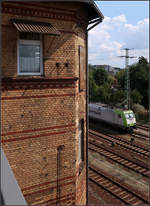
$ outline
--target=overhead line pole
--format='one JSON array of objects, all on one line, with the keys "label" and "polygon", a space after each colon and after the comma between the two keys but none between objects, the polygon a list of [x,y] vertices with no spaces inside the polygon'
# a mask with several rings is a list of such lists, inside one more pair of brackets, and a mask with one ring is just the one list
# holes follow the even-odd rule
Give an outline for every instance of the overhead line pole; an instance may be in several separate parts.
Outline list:
[{"label": "overhead line pole", "polygon": [[125,82],[125,91],[126,101],[126,105],[125,105],[129,110],[130,108],[130,82],[129,67],[129,58],[137,58],[134,56],[129,56],[128,51],[132,49],[126,48],[122,50],[125,50],[125,55],[123,56],[118,56],[120,57],[124,57],[125,59],[125,67],[126,71]]}]

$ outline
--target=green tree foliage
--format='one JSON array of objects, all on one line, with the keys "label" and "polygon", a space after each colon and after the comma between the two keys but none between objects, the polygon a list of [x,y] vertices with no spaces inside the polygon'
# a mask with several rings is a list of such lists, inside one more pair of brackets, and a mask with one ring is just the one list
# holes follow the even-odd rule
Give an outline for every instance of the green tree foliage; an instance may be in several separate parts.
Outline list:
[{"label": "green tree foliage", "polygon": [[140,57],[139,58],[139,62],[137,62],[141,65],[146,66],[148,65],[148,63],[147,59],[142,56]]},{"label": "green tree foliage", "polygon": [[141,97],[141,102],[134,102],[136,103],[140,103],[146,108],[148,108],[148,83],[149,71],[148,64],[147,60],[143,57],[140,57],[138,63],[131,66],[130,69],[130,83],[132,92],[134,90],[138,91],[142,98]]},{"label": "green tree foliage", "polygon": [[93,71],[91,70],[89,70],[89,99],[90,101],[94,100],[97,94],[97,86],[93,77]]},{"label": "green tree foliage", "polygon": [[[125,83],[126,71],[127,70],[123,69],[119,72],[114,77],[108,74],[104,69],[100,68],[96,69],[91,65],[89,65],[89,100],[93,102],[100,102],[105,103],[111,105],[123,105],[123,103],[125,99],[124,93]],[[131,97],[131,101],[132,105],[136,104],[140,104],[144,106],[147,110],[148,108],[148,94],[149,90],[148,89],[149,65],[147,60],[143,57],[139,57],[139,59],[138,63],[134,64],[129,67],[130,77]],[[117,82],[117,87],[115,86],[114,82]]]},{"label": "green tree foliage", "polygon": [[106,71],[104,69],[100,68],[101,69],[94,69],[93,73],[93,77],[95,81],[95,82],[98,86],[102,85],[106,82],[108,81],[108,75]]},{"label": "green tree foliage", "polygon": [[143,97],[142,96],[138,90],[134,89],[133,91],[132,89],[131,95],[132,101],[135,103],[139,103],[140,105],[141,102]]},{"label": "green tree foliage", "polygon": [[112,105],[116,105],[120,106],[119,102],[120,103],[122,103],[124,99],[123,100],[124,96],[124,91],[121,89],[116,89],[118,90],[113,90],[111,94],[110,101],[110,103],[108,104]]},{"label": "green tree foliage", "polygon": [[[100,102],[112,105],[112,104],[117,102],[117,95],[120,99],[120,90],[119,92],[114,90],[113,85],[115,78],[114,77],[109,75],[105,70],[101,68],[97,69],[93,68],[90,64],[89,67],[89,101],[96,102]],[[114,93],[116,98],[113,98]],[[122,96],[121,97],[122,99]]]},{"label": "green tree foliage", "polygon": [[[138,63],[134,64],[129,67],[130,75],[130,79],[131,97],[131,101],[134,103],[139,103],[143,105],[147,110],[148,108],[148,84],[149,68],[147,60],[143,57],[139,57],[139,59]],[[116,77],[118,81],[118,85],[119,84],[121,89],[124,89],[125,83],[125,78],[126,72],[125,70],[121,70],[121,71],[117,73]]]},{"label": "green tree foliage", "polygon": [[121,88],[122,89],[124,90],[125,84],[125,77],[126,73],[125,69],[120,70],[122,71],[117,72],[115,76],[117,80],[119,85]]}]

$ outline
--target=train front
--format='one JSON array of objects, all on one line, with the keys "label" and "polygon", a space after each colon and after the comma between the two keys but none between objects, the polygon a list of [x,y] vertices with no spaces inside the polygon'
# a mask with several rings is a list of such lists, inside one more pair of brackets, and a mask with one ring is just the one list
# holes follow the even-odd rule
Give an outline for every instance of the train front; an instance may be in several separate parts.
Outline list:
[{"label": "train front", "polygon": [[132,110],[130,110],[122,112],[124,113],[125,118],[126,122],[125,120],[126,124],[126,127],[130,129],[131,128],[136,128],[136,119],[134,114]]}]

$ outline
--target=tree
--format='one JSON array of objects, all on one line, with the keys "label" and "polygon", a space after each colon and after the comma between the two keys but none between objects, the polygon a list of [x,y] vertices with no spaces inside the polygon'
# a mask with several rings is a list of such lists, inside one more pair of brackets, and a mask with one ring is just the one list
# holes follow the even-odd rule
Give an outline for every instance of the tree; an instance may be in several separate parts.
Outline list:
[{"label": "tree", "polygon": [[131,95],[131,96],[133,103],[139,103],[140,104],[143,97],[142,96],[139,91],[138,92],[136,89],[132,90]]},{"label": "tree", "polygon": [[96,94],[96,88],[97,90],[96,86],[97,88],[95,81],[93,77],[93,73],[91,70],[89,73],[89,99],[90,101],[94,101],[95,98],[94,98]]},{"label": "tree", "polygon": [[142,97],[141,99],[141,103],[147,110],[148,108],[148,80],[149,72],[147,59],[143,58],[145,57],[140,57],[138,63],[130,66],[130,79],[131,91],[135,90],[136,89]]},{"label": "tree", "polygon": [[142,56],[140,58],[139,56],[138,64],[141,64],[146,66],[148,63],[147,59]]},{"label": "tree", "polygon": [[[147,59],[143,57],[139,57],[139,59],[138,63],[134,64],[130,66],[129,65],[130,79],[131,99],[133,102],[134,103],[141,103],[147,110],[148,108],[148,92],[149,92],[148,88],[148,84],[149,68]],[[124,90],[125,84],[125,74],[126,76],[125,70],[122,70],[116,74],[116,76],[118,83],[120,86],[120,88]]]},{"label": "tree", "polygon": [[124,93],[122,89],[113,90],[113,88],[111,92],[110,103],[108,104],[112,105],[121,104],[123,102],[124,98]]},{"label": "tree", "polygon": [[95,82],[98,86],[102,85],[106,82],[108,81],[108,74],[104,69],[100,68],[101,69],[95,69],[93,72],[93,77],[95,81]]},{"label": "tree", "polygon": [[[111,105],[123,105],[125,98],[124,94],[125,90],[125,83],[126,71],[124,68],[115,75],[115,78],[109,75],[108,72],[101,68],[95,69],[91,64],[89,67],[89,93],[90,101],[95,101],[105,103]],[[131,101],[132,105],[136,103],[136,104],[140,104],[144,106],[147,110],[149,103],[148,98],[149,94],[148,83],[149,69],[149,65],[147,59],[143,57],[140,57],[138,62],[137,63],[130,66],[129,65],[130,81]],[[115,85],[114,82],[118,82]]]},{"label": "tree", "polygon": [[124,69],[120,70],[120,71],[116,73],[115,77],[116,77],[118,83],[123,90],[124,90],[125,86],[125,76],[126,74],[125,69]]}]

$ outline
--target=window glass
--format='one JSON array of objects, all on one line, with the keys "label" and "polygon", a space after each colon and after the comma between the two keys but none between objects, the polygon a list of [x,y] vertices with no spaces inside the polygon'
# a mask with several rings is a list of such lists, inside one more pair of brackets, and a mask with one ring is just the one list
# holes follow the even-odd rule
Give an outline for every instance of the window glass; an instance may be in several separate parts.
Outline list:
[{"label": "window glass", "polygon": [[27,74],[31,75],[38,74],[36,75],[41,74],[41,53],[41,49],[40,34],[32,33],[19,33],[19,54],[19,64],[18,66],[19,74]]},{"label": "window glass", "polygon": [[126,115],[125,113],[125,117],[128,119],[130,119],[134,117],[133,113],[127,113]]},{"label": "window glass", "polygon": [[129,115],[129,118],[133,118],[134,116],[131,112]]},{"label": "window glass", "polygon": [[19,51],[20,55],[19,57],[19,61],[20,65],[19,63],[20,72],[25,72],[25,73],[29,72],[31,73],[38,72],[36,73],[40,72],[40,45],[34,45],[24,44],[20,44],[19,47]]}]

